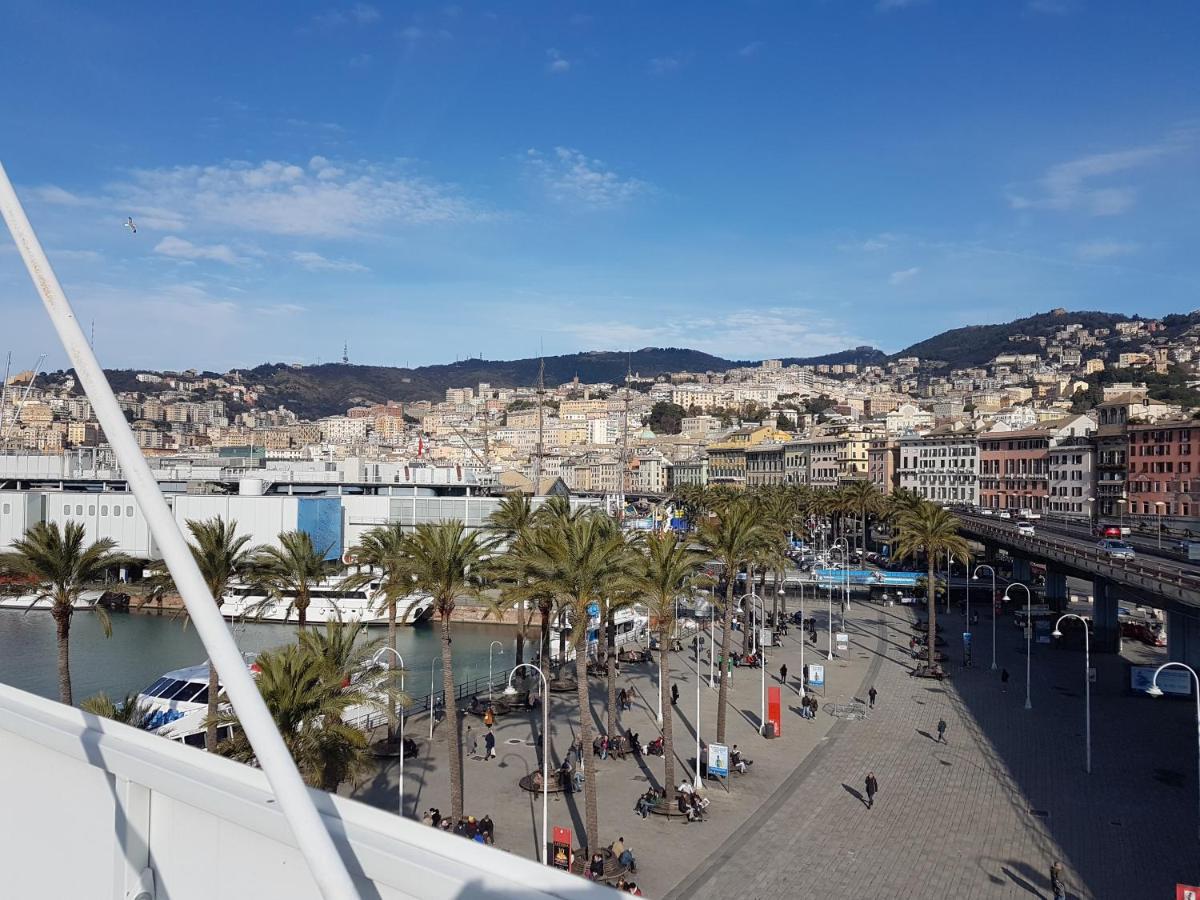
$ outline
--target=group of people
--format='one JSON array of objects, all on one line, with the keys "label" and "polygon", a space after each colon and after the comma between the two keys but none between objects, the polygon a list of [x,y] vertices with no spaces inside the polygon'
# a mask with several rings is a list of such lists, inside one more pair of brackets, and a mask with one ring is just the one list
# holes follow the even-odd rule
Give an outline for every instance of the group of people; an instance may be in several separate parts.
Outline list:
[{"label": "group of people", "polygon": [[488,814],[478,820],[473,816],[468,816],[455,824],[447,817],[442,816],[439,809],[431,806],[422,816],[422,824],[458,835],[479,843],[491,845],[495,843],[493,819]]},{"label": "group of people", "polygon": [[693,786],[690,782],[684,780],[677,788],[676,804],[679,812],[685,815],[687,823],[703,821],[705,811],[709,803]]},{"label": "group of people", "polygon": [[801,705],[800,714],[802,718],[813,719],[816,717],[819,707],[818,701],[814,695],[810,693],[806,693],[801,699]]},{"label": "group of people", "polygon": [[606,760],[611,752],[617,759],[625,759],[627,754],[631,753],[639,758],[643,751],[639,734],[629,729],[622,735],[616,735],[611,738],[603,734],[597,734],[592,743],[593,755]]},{"label": "group of people", "polygon": [[[583,790],[585,782],[584,772],[580,769],[573,769],[568,759],[564,759],[557,771],[557,776],[559,780],[559,787],[562,792],[568,794]],[[540,772],[535,777],[536,784]]]},{"label": "group of people", "polygon": [[473,758],[481,758],[485,760],[489,760],[496,757],[496,740],[494,734],[489,724],[484,734],[484,755],[480,757],[479,738],[478,733],[474,733],[472,728],[468,725],[467,739],[470,749],[470,753]]}]

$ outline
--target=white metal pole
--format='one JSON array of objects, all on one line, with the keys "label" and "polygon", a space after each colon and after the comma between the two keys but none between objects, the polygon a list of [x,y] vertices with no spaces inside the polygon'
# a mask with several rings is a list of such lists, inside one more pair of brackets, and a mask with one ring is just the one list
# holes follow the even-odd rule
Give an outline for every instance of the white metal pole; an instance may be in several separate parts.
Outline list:
[{"label": "white metal pole", "polygon": [[1091,680],[1090,663],[1090,640],[1086,621],[1082,621],[1085,641],[1085,727],[1086,749],[1086,772],[1091,775],[1092,767],[1092,760],[1090,714],[1090,684]]},{"label": "white metal pole", "polygon": [[1008,592],[1014,587],[1021,587],[1027,592],[1027,616],[1026,627],[1027,649],[1027,669],[1025,709],[1032,709],[1030,688],[1031,668],[1031,641],[1033,628],[1032,624],[1031,591],[1025,584],[1018,582],[1012,582],[1006,590],[1005,597],[1008,598]]},{"label": "white metal pole", "polygon": [[[1152,682],[1152,690],[1161,691],[1157,685],[1158,675],[1165,669],[1171,667],[1177,667],[1187,670],[1195,683],[1197,738],[1197,752],[1198,796],[1200,796],[1200,675],[1190,666],[1181,662],[1172,661],[1161,665],[1155,671]],[[1154,695],[1161,696],[1161,692]],[[1200,829],[1197,834],[1200,835]]]},{"label": "white metal pole", "polygon": [[992,617],[993,658],[991,667],[993,671],[997,669],[996,644],[996,626],[997,614],[994,597],[996,590],[996,575],[993,567],[989,566],[992,578],[992,587],[990,601],[991,605]]},{"label": "white metal pole", "polygon": [[800,653],[800,660],[801,672],[800,687],[798,693],[801,698],[804,698],[806,684],[804,676],[805,668],[804,655],[805,651],[806,637],[804,630],[804,584],[802,579],[800,585],[800,601],[801,629],[800,640],[801,644]]},{"label": "white metal pole", "polygon": [[436,691],[435,672],[437,660],[436,657],[431,662],[431,689],[429,699],[429,739],[432,743],[433,735],[435,714],[436,696]]},{"label": "white metal pole", "polygon": [[492,662],[492,649],[494,645],[500,644],[500,653],[503,654],[503,645],[500,641],[493,640],[489,645],[489,669],[488,690],[489,700],[493,699],[492,682],[493,673]]},{"label": "white metal pole", "polygon": [[701,723],[700,719],[701,713],[699,680],[699,648],[697,643],[695,655],[697,674],[696,701],[696,762],[693,786],[698,789],[702,787],[701,768],[701,740],[700,735]]},{"label": "white metal pole", "polygon": [[[399,709],[400,741],[399,776],[399,789],[398,808],[400,817],[404,815],[404,798],[405,754],[404,743],[405,733],[403,705]],[[405,665],[402,655],[391,646],[384,646],[373,656],[373,663],[378,664],[380,655],[390,652],[395,658],[392,664],[394,666],[395,661],[399,661],[401,674],[401,690],[404,690],[404,673]]]},{"label": "white metal pole", "polygon": [[708,651],[709,663],[709,681],[710,689],[715,689],[714,670],[714,648],[715,636],[714,632],[715,612],[715,603],[710,602],[710,639]]},{"label": "white metal pole", "polygon": [[541,860],[544,865],[549,865],[547,824],[548,820],[548,790],[549,786],[548,767],[549,763],[548,740],[548,725],[549,697],[548,680],[543,670],[538,666],[531,663],[520,663],[510,671],[508,683],[508,690],[513,691],[512,680],[517,670],[526,667],[533,669],[538,675],[542,682],[542,704],[543,708],[542,751],[543,809],[542,823]]},{"label": "white metal pole", "polygon": [[833,631],[832,608],[832,593],[830,584],[827,584],[828,616],[828,639],[829,643],[828,650],[828,660],[833,660]]},{"label": "white metal pole", "polygon": [[0,164],[0,209],[27,269],[91,403],[96,416],[121,465],[130,488],[141,509],[211,661],[216,666],[240,722],[323,897],[328,898],[358,898],[358,892],[335,845],[309,794],[206,584],[88,342],[11,185],[4,168]]}]

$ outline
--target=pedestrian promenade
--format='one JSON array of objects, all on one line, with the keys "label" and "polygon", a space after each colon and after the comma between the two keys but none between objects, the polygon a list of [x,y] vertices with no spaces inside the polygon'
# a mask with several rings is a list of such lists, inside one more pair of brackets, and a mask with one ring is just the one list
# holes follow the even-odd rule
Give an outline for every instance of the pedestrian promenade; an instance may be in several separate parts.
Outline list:
[{"label": "pedestrian promenade", "polygon": [[[997,657],[1011,675],[1006,692],[991,667],[991,631],[988,619],[976,628],[976,668],[961,669],[961,615],[945,618],[952,678],[940,683],[909,678],[905,652],[912,613],[895,607],[870,611],[885,629],[889,656],[863,679],[861,690],[877,685],[879,706],[865,722],[838,722],[759,814],[666,896],[674,898],[861,897],[1050,898],[1048,871],[1053,859],[1064,863],[1071,898],[1173,898],[1175,881],[1195,883],[1200,873],[1197,814],[1194,706],[1189,702],[1156,701],[1123,691],[1124,660],[1112,655],[1092,658],[1100,673],[1093,689],[1093,774],[1083,772],[1083,653],[1036,645],[1032,657],[1032,710],[1025,710],[1025,640],[1008,618],[998,621]],[[864,777],[870,769],[877,774],[881,790],[871,811],[863,803]],[[938,719],[948,722],[947,744],[936,743]]]}]

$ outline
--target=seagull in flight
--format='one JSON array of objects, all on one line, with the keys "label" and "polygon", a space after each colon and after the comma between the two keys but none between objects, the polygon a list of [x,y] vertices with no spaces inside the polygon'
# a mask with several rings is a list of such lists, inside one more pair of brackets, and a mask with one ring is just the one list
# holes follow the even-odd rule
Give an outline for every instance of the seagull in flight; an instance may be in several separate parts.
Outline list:
[{"label": "seagull in flight", "polygon": [[125,224],[124,222],[124,227],[130,229],[131,233],[136,234],[137,232],[137,227],[132,218],[128,216]]}]

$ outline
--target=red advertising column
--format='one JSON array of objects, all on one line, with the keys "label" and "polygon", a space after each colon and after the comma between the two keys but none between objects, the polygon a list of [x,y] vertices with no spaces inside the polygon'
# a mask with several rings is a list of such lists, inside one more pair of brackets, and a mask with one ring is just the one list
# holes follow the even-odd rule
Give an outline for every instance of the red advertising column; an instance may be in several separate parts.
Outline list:
[{"label": "red advertising column", "polygon": [[570,828],[553,827],[551,861],[554,868],[570,870],[572,851],[572,833]]},{"label": "red advertising column", "polygon": [[781,723],[781,687],[773,686],[768,689],[767,719],[768,723],[774,728],[774,737],[780,737],[782,734]]}]

